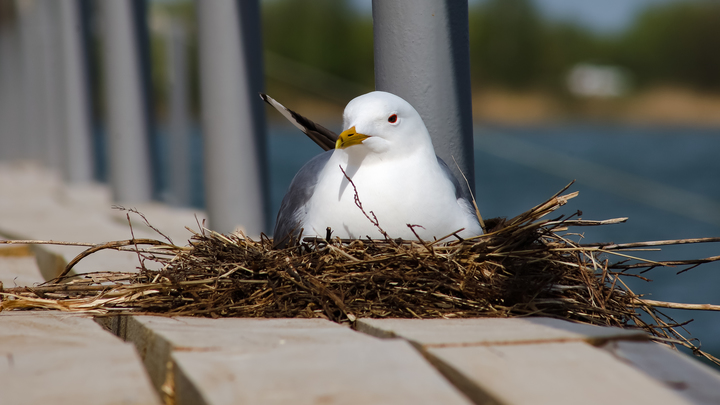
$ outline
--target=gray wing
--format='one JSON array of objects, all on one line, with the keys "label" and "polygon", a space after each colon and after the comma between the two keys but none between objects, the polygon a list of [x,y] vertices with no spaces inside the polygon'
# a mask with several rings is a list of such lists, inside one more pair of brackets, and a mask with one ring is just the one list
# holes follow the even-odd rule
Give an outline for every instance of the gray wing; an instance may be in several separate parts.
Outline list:
[{"label": "gray wing", "polygon": [[455,188],[456,198],[460,199],[464,199],[472,206],[473,206],[471,194],[466,182],[461,182],[453,173],[448,166],[440,157],[436,156],[438,162],[442,169],[444,173],[451,181]]},{"label": "gray wing", "polygon": [[305,206],[313,194],[320,173],[332,155],[333,151],[329,150],[315,157],[305,164],[294,177],[286,194],[283,199],[279,210],[273,235],[275,248],[282,248],[293,242],[299,236],[302,219],[305,213]]},{"label": "gray wing", "polygon": [[474,204],[471,192],[466,181],[460,181],[453,173],[445,162],[441,158],[436,156],[438,162],[444,173],[451,181],[455,188],[455,195],[458,200],[464,200],[467,204],[466,206],[469,214],[482,228],[484,233],[485,228],[483,224],[480,222],[479,213],[475,211],[476,205]]}]

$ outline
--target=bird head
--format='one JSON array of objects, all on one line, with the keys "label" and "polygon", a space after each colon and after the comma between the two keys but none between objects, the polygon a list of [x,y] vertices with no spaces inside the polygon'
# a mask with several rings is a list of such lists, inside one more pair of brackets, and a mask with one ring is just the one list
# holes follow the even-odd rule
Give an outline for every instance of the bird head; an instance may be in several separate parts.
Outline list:
[{"label": "bird head", "polygon": [[358,97],[350,101],[346,107],[343,116],[345,129],[340,135],[336,143],[336,149],[345,149],[349,155],[354,150],[390,155],[396,153],[406,154],[420,147],[424,147],[429,144],[432,151],[432,145],[429,134],[419,114],[409,103],[397,96],[387,92],[375,91]]}]

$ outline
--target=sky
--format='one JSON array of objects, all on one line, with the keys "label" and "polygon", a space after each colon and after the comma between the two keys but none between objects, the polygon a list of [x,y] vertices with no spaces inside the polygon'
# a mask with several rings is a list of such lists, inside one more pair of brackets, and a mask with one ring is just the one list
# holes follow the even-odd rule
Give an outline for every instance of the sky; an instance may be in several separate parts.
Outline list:
[{"label": "sky", "polygon": [[[642,11],[649,6],[659,4],[684,0],[532,0],[541,14],[550,20],[567,20],[574,21],[596,32],[611,34],[620,32],[627,28]],[[371,13],[371,0],[350,0],[359,11]],[[469,0],[471,5],[486,0]]]}]

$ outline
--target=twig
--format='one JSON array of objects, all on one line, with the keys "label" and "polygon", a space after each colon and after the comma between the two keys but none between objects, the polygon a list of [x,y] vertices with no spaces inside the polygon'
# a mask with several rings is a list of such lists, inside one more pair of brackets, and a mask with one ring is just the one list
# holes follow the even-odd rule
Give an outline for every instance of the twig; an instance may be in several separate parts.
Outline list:
[{"label": "twig", "polygon": [[[626,217],[620,217],[622,218],[617,218],[605,220],[572,220],[552,221],[547,224],[550,226],[560,224],[564,226],[595,226],[608,225],[622,223],[626,222],[629,219]],[[584,246],[603,246],[599,244],[595,245],[589,244]]]},{"label": "twig", "polygon": [[[129,209],[118,205],[113,205],[112,208],[122,211],[127,211],[139,215],[143,220],[146,226],[150,228],[158,234],[165,238],[172,246],[175,243],[165,234],[151,224],[148,220],[143,213],[134,208]],[[129,221],[129,214],[128,219]]]},{"label": "twig", "polygon": [[[716,256],[700,259],[695,259],[672,261],[652,261],[635,257],[626,256],[636,260],[640,260],[640,263],[624,264],[616,264],[610,265],[610,268],[627,270],[630,269],[645,269],[640,272],[640,274],[644,273],[657,267],[666,267],[689,266],[695,267],[700,264],[704,264],[713,262],[720,261],[720,256]],[[617,254],[617,252],[609,251],[607,253]],[[677,273],[679,273],[689,270],[685,269]]]},{"label": "twig", "polygon": [[66,276],[75,265],[81,260],[91,254],[104,249],[117,249],[126,246],[135,246],[137,251],[137,245],[149,245],[173,247],[173,245],[168,245],[167,243],[151,239],[129,239],[131,240],[116,241],[100,244],[91,245],[92,247],[84,251],[69,262],[61,274],[55,279],[59,280]]},{"label": "twig", "polygon": [[387,240],[391,240],[388,234],[380,227],[379,222],[373,211],[368,212],[372,215],[372,219],[366,212],[363,207],[359,197],[358,191],[353,181],[339,164],[339,167],[345,177],[353,188],[354,192],[354,201],[356,205],[362,212],[365,216],[379,231],[385,238]]},{"label": "twig", "polygon": [[673,309],[692,310],[701,310],[716,311],[720,311],[720,305],[704,304],[691,304],[668,302],[652,300],[640,299],[636,299],[636,302],[640,305],[647,305],[652,307],[669,308]]},{"label": "twig", "polygon": [[601,243],[587,244],[583,244],[582,246],[590,247],[597,246],[601,247],[606,250],[611,250],[632,248],[641,247],[649,247],[684,244],[707,243],[720,242],[720,237],[709,237],[707,238],[701,238],[681,239],[669,240],[651,241],[616,244],[605,244]]},{"label": "twig", "polygon": [[407,224],[407,226],[412,232],[418,240],[425,248],[428,252],[434,256],[435,256],[435,253],[431,246],[426,243],[417,233],[414,228],[417,227],[425,228],[420,225],[417,225]]},{"label": "twig", "polygon": [[485,234],[487,231],[484,221],[480,212],[468,180],[455,159],[453,155],[452,157],[454,162],[458,170],[463,177],[466,183],[467,188],[471,198],[475,211],[477,217],[483,231]]},{"label": "twig", "polygon": [[70,242],[47,240],[0,240],[0,244],[26,244],[30,245],[39,244],[55,245],[68,246],[74,246],[87,247],[98,246],[94,243],[74,242]]},{"label": "twig", "polygon": [[[134,243],[135,251],[137,255],[141,269],[146,271],[147,270],[144,264],[144,260],[138,248],[137,243]],[[134,231],[133,232],[132,222],[129,213],[126,214],[133,242],[135,240]]]}]

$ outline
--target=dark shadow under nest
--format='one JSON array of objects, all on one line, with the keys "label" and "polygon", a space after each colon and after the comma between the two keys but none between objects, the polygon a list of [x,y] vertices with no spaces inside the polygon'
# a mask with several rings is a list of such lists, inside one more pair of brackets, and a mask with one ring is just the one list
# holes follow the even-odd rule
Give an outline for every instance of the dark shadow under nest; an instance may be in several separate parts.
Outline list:
[{"label": "dark shadow under nest", "polygon": [[[603,221],[582,220],[575,217],[551,219],[545,218],[577,194],[559,195],[512,219],[499,221],[484,235],[466,241],[451,235],[439,241],[356,240],[348,241],[305,238],[299,246],[278,250],[272,248],[272,240],[265,238],[255,241],[240,235],[224,235],[202,228],[193,234],[190,246],[182,247],[155,240],[132,239],[92,247],[71,263],[67,269],[87,255],[102,249],[131,250],[137,252],[142,264],[139,273],[94,273],[62,277],[39,286],[0,289],[0,309],[54,309],[98,314],[148,314],[223,317],[322,317],[338,322],[351,322],[361,317],[430,318],[546,316],[596,325],[642,328],[657,340],[683,345],[712,360],[718,360],[703,352],[675,329],[683,327],[658,311],[657,307],[680,307],[684,305],[645,300],[631,291],[621,279],[638,276],[637,271],[670,264],[635,258],[622,251],[631,248],[695,242],[713,242],[720,238],[617,244],[582,245],[575,241],[569,227],[604,225],[623,222],[625,218]],[[672,262],[690,267],[719,258]],[[161,268],[153,270],[146,267],[147,262],[155,262]],[[696,309],[718,309],[715,305]]]}]

